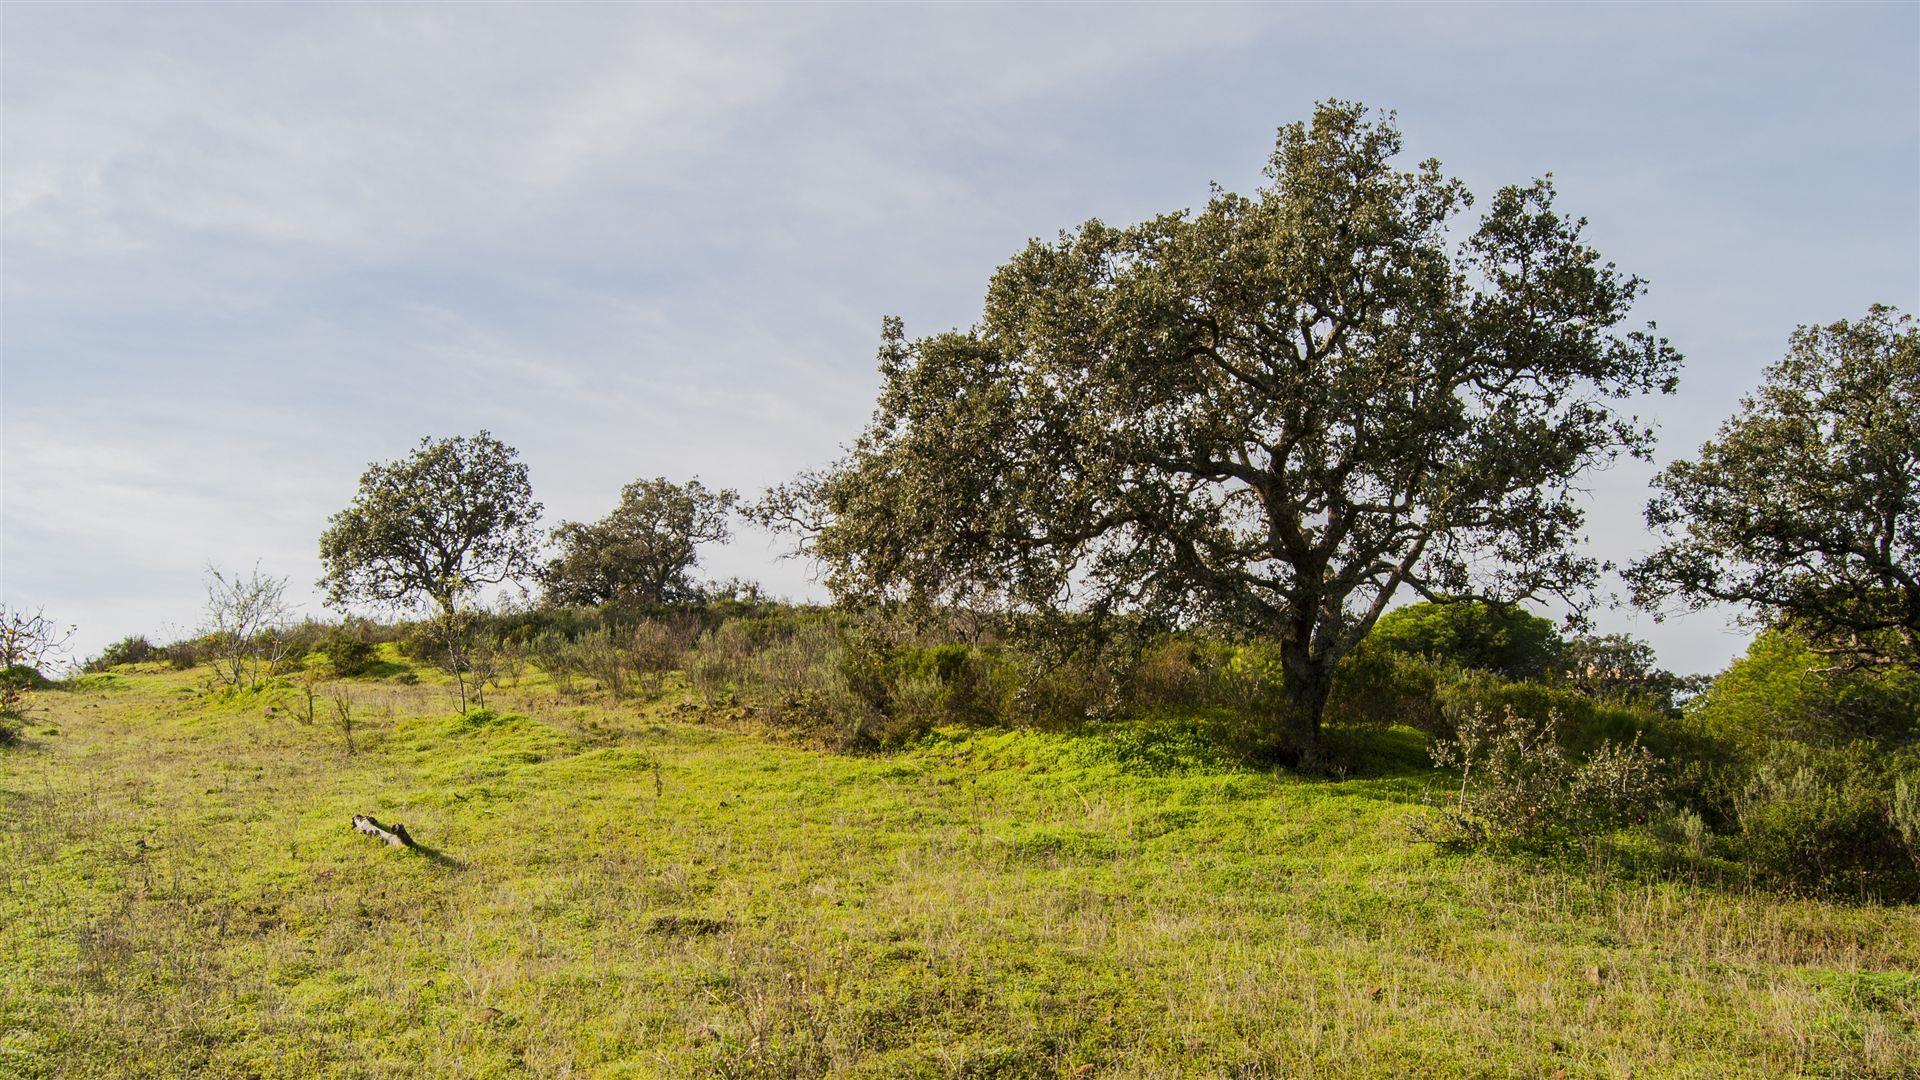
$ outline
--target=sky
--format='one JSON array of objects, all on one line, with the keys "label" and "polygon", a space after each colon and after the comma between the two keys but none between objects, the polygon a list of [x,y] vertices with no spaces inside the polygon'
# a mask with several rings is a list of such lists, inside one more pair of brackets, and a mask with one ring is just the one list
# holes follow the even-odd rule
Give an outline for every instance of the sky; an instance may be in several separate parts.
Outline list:
[{"label": "sky", "polygon": [[[637,476],[694,477],[751,494],[835,457],[872,411],[881,318],[897,314],[917,334],[973,323],[991,272],[1026,243],[1095,217],[1118,224],[1205,203],[1209,182],[1252,191],[1280,127],[1334,97],[1397,110],[1410,163],[1432,155],[1479,194],[1549,171],[1600,252],[1651,284],[1635,318],[1653,318],[1689,360],[1679,394],[1642,407],[1661,426],[1660,462],[1691,453],[1754,385],[1797,324],[1856,317],[1875,301],[1920,310],[1920,5],[789,5],[12,5],[0,12],[0,597],[76,624],[82,655],[131,632],[165,638],[197,623],[207,565],[285,575],[304,612],[319,615],[317,537],[369,462],[401,456],[421,437],[489,430],[521,452],[550,522],[599,518]],[[1665,620],[1623,609],[1601,613],[1600,626],[1645,637],[1675,671],[1715,671],[1745,646],[1727,610]],[[1631,463],[1591,477],[1591,549],[1620,562],[1650,546],[1640,517],[1651,467]],[[749,530],[704,558],[706,575],[751,577],[792,598],[825,594],[783,541]]]}]

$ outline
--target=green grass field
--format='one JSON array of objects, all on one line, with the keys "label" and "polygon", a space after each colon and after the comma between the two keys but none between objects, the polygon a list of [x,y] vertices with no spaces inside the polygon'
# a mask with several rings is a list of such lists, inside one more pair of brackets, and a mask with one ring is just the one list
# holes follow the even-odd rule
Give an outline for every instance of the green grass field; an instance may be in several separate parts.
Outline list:
[{"label": "green grass field", "polygon": [[[461,718],[435,679],[353,681],[356,754],[328,715],[304,724],[275,695],[207,695],[199,678],[149,664],[43,694],[22,744],[0,751],[0,1076],[347,1076],[1900,1076],[1920,1074],[1920,910],[1811,902],[1621,869],[1452,854],[1416,840],[1411,828],[1444,786],[1409,740],[1396,751],[1408,767],[1336,782],[1211,763],[1203,745],[1131,727],[1093,735],[950,731],[905,750],[861,757],[811,748],[723,710],[562,699],[536,675],[490,700],[499,715]],[[350,830],[356,811],[404,823],[426,850],[391,849]]]}]

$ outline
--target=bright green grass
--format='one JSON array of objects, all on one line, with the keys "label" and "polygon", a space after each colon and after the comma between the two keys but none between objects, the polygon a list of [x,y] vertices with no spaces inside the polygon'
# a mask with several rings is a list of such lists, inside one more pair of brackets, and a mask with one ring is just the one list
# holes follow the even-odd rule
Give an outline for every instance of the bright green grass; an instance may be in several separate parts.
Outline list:
[{"label": "bright green grass", "polygon": [[[23,745],[0,752],[0,1075],[355,1076],[1380,1076],[1913,1076],[1920,1040],[1920,911],[1835,905],[1440,852],[1409,837],[1430,780],[1417,773],[1318,782],[1209,764],[1203,746],[1126,731],[1099,736],[954,732],[900,752],[852,757],[695,722],[669,706],[564,701],[538,680],[496,696],[497,717],[459,718],[435,683],[355,682],[358,754],[347,755],[337,726],[299,723],[270,698],[200,696],[195,678],[143,667],[46,695]],[[349,830],[356,811],[402,822],[437,855],[388,849]]]}]

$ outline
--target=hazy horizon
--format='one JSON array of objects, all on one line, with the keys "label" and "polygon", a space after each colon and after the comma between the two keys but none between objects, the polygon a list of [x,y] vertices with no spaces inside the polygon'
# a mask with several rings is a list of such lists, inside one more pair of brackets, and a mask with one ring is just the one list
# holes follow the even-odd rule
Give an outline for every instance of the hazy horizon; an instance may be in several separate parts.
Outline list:
[{"label": "hazy horizon", "polygon": [[[1095,217],[1122,223],[1205,202],[1210,180],[1242,192],[1257,187],[1276,130],[1332,96],[1397,110],[1411,162],[1433,155],[1479,195],[1548,171],[1604,256],[1651,282],[1635,320],[1654,319],[1689,360],[1678,395],[1645,406],[1661,427],[1660,463],[1690,453],[1752,388],[1796,325],[1856,317],[1877,301],[1920,311],[1920,5],[1836,6],[715,7],[21,6],[0,9],[0,364],[0,596],[79,625],[79,651],[196,622],[207,563],[288,576],[307,613],[319,616],[317,536],[369,462],[401,456],[421,438],[489,430],[522,452],[549,524],[601,517],[636,477],[700,478],[750,494],[833,458],[871,411],[881,317],[899,314],[915,335],[973,322],[991,271],[1026,242]],[[1651,640],[1668,668],[1713,671],[1744,646],[1721,612],[1667,621],[1619,610],[1598,621]],[[1621,562],[1647,547],[1640,516],[1648,465],[1591,476],[1593,550]],[[794,599],[825,596],[781,542],[745,528],[733,544],[706,552],[704,575],[751,577]]]}]

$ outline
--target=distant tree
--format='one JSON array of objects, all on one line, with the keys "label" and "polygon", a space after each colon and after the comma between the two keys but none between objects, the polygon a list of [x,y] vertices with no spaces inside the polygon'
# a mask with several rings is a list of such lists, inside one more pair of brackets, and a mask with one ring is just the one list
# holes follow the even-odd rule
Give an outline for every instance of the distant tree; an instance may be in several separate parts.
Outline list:
[{"label": "distant tree", "polygon": [[1669,713],[1676,713],[1683,700],[1701,691],[1711,681],[1706,676],[1682,676],[1658,667],[1653,646],[1626,634],[1578,635],[1565,642],[1561,649],[1561,664],[1570,685],[1594,698],[1645,702]]},{"label": "distant tree", "polygon": [[839,595],[912,604],[1153,611],[1173,620],[1208,620],[1277,641],[1287,698],[1270,727],[1275,750],[1314,763],[1333,670],[1403,588],[1435,601],[1586,595],[1599,567],[1576,550],[1583,522],[1576,477],[1623,454],[1646,456],[1653,434],[1614,401],[1673,388],[1679,358],[1653,332],[1616,333],[1643,288],[1583,241],[1584,221],[1559,215],[1549,180],[1499,189],[1478,224],[1455,230],[1471,196],[1431,160],[1405,172],[1393,166],[1402,144],[1393,116],[1334,101],[1280,132],[1266,187],[1250,198],[1217,190],[1206,206],[1121,229],[1094,220],[1050,243],[1035,241],[994,275],[979,327],[912,341],[889,319],[879,359],[883,385],[874,420],[842,462],[775,491],[757,507],[760,520],[797,529]]},{"label": "distant tree", "polygon": [[1768,369],[1761,387],[1700,451],[1697,460],[1673,462],[1658,478],[1646,520],[1665,538],[1661,547],[1627,572],[1637,600],[1651,608],[1675,598],[1690,609],[1721,601],[1748,606],[1764,624],[1790,626],[1840,663],[1920,665],[1920,335],[1909,317],[1876,305],[1860,320],[1797,329],[1784,359]]},{"label": "distant tree", "polygon": [[399,461],[369,466],[351,505],[333,516],[319,543],[325,574],[319,583],[332,605],[365,602],[399,607],[427,600],[448,616],[467,595],[482,587],[522,579],[535,569],[541,536],[537,524],[542,505],[533,500],[526,466],[516,460],[517,452],[482,430],[478,435],[423,440],[413,452]]},{"label": "distant tree", "polygon": [[1554,622],[1512,605],[1493,605],[1470,600],[1451,604],[1417,603],[1382,614],[1368,639],[1373,645],[1517,679],[1541,678],[1560,665],[1565,645]]},{"label": "distant tree", "polygon": [[290,644],[283,632],[293,613],[283,597],[288,579],[263,575],[256,566],[248,576],[227,575],[212,566],[207,567],[208,591],[203,639],[208,645],[212,667],[220,681],[233,688],[251,688],[272,677],[286,660]]},{"label": "distant tree", "polygon": [[553,534],[561,550],[542,575],[550,599],[559,604],[588,605],[612,602],[647,605],[680,602],[695,597],[700,590],[692,575],[700,545],[730,540],[729,516],[739,496],[733,490],[709,490],[697,478],[682,485],[659,477],[626,484],[618,508],[594,523],[563,522]]}]

